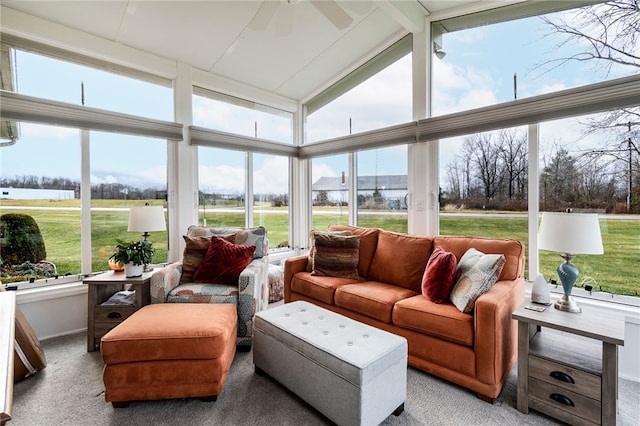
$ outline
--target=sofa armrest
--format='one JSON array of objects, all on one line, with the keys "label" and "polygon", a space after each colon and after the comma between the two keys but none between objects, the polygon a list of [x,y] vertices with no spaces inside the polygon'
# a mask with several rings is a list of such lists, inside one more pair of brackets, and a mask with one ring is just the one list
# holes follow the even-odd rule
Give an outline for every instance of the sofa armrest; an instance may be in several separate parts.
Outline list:
[{"label": "sofa armrest", "polygon": [[477,378],[484,383],[493,384],[501,382],[515,361],[517,354],[517,326],[516,321],[512,319],[512,312],[524,302],[524,278],[519,278],[515,280],[507,280],[499,281],[476,301],[474,317],[475,337],[476,369]]},{"label": "sofa armrest", "polygon": [[242,346],[251,346],[252,338],[252,330],[253,318],[256,312],[266,309],[268,305],[268,283],[266,278],[268,269],[268,256],[252,260],[249,264],[240,274],[238,284],[238,338],[242,340],[237,343]]},{"label": "sofa armrest", "polygon": [[293,277],[296,273],[306,271],[308,259],[308,255],[301,255],[292,257],[285,259],[284,268],[284,299],[285,303],[291,302],[291,281]]},{"label": "sofa armrest", "polygon": [[150,282],[150,296],[152,304],[159,303],[165,303],[168,293],[180,284],[182,273],[182,260],[168,265],[154,272],[151,277]]}]

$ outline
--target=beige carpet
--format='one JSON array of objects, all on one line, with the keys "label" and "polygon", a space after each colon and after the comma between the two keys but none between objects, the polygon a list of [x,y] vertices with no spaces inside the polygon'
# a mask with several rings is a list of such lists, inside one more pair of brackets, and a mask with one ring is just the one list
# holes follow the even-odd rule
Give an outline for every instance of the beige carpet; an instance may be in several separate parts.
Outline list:
[{"label": "beige carpet", "polygon": [[[13,418],[7,426],[72,425],[174,425],[178,424],[201,425],[326,425],[331,423],[297,397],[270,379],[254,373],[251,353],[237,353],[224,390],[216,402],[202,402],[197,399],[183,399],[141,402],[133,402],[128,408],[116,409],[104,401],[102,378],[102,363],[99,352],[86,353],[86,334],[77,334],[42,342],[49,364],[45,370],[15,385]],[[516,370],[512,370],[504,390],[493,405],[479,400],[474,393],[409,367],[407,397],[404,413],[398,417],[390,416],[382,425],[544,425],[557,423],[548,417],[533,411],[526,415],[516,411]],[[640,418],[637,413],[640,406],[640,383],[621,380],[618,425],[640,425]]]}]

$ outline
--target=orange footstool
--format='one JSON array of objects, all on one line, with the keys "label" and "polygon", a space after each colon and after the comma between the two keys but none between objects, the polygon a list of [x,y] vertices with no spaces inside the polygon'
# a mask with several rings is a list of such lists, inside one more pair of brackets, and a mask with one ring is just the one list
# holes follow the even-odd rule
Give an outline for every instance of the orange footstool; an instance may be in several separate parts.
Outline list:
[{"label": "orange footstool", "polygon": [[193,397],[199,397],[206,401],[215,401],[222,390],[236,351],[237,311],[234,304],[158,304],[143,307],[101,338],[101,352],[104,363],[103,379],[105,387],[105,400],[112,403],[114,407],[127,407],[130,401]]}]

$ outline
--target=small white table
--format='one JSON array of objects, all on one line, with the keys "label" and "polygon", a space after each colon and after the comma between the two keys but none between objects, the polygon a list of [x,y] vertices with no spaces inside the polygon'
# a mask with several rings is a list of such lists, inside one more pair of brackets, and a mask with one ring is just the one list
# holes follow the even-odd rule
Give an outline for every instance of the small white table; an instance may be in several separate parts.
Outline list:
[{"label": "small white table", "polygon": [[[624,345],[624,318],[604,309],[582,306],[582,313],[561,312],[550,305],[543,313],[525,309],[526,302],[511,315],[518,321],[518,371],[517,410],[527,414],[530,407],[570,424],[599,424],[615,426],[617,410],[618,346]],[[543,327],[558,331],[541,332]]]}]

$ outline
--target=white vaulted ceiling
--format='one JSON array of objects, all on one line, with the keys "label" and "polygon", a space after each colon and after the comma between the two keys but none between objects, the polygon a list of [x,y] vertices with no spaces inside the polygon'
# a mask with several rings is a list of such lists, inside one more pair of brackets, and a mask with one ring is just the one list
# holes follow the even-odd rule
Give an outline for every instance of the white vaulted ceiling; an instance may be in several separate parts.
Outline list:
[{"label": "white vaulted ceiling", "polygon": [[[473,2],[464,0],[342,1],[322,1],[318,4],[308,0],[231,1],[55,1],[2,0],[3,10],[11,9],[173,61],[189,64],[195,68],[256,89],[297,101],[308,99],[408,33],[423,29],[427,15],[468,7],[477,9],[495,6],[497,2]],[[339,11],[345,27],[340,29],[332,21]],[[6,20],[11,17],[3,17],[3,27],[10,28]],[[320,11],[328,8],[329,18]]]}]

